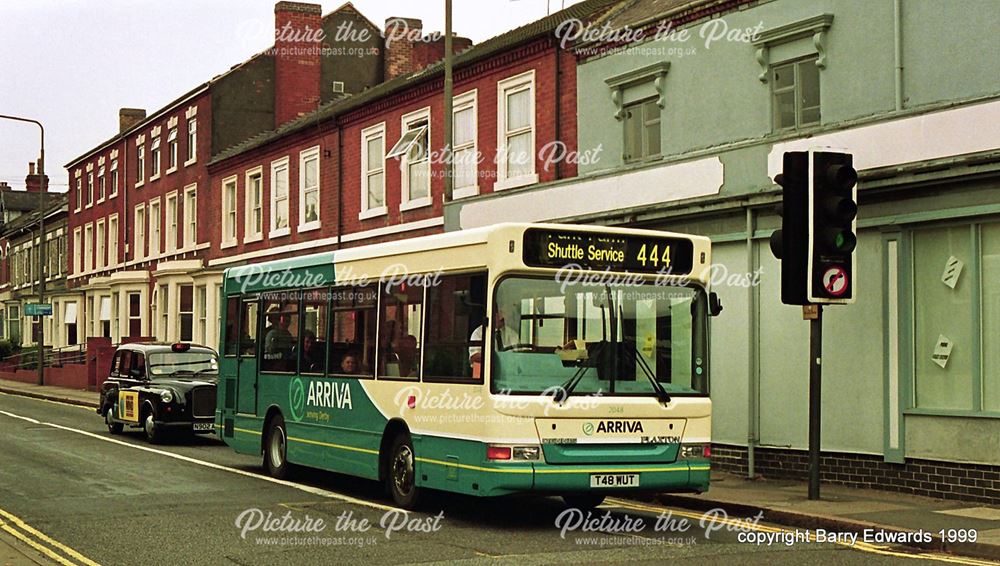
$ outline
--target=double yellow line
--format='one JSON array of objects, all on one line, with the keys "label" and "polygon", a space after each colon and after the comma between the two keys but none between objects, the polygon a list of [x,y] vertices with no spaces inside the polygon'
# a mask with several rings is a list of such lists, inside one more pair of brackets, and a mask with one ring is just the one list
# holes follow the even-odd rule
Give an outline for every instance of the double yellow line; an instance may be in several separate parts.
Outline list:
[{"label": "double yellow line", "polygon": [[0,530],[6,532],[50,559],[65,566],[98,566],[100,565],[69,547],[62,544],[27,524],[23,520],[0,508]]}]

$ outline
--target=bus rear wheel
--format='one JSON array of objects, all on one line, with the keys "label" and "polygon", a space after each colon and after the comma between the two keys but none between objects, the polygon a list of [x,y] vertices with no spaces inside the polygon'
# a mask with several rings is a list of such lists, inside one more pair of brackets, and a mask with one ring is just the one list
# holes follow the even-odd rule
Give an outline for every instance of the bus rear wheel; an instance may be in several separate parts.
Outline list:
[{"label": "bus rear wheel", "polygon": [[604,501],[606,496],[602,494],[573,494],[571,495],[563,495],[562,498],[568,507],[575,508],[582,510],[588,510],[596,508]]},{"label": "bus rear wheel", "polygon": [[422,491],[416,484],[415,463],[415,455],[410,434],[402,433],[394,438],[390,450],[386,478],[387,486],[395,504],[404,509],[414,509],[418,506]]},{"label": "bus rear wheel", "polygon": [[285,479],[289,476],[290,466],[287,460],[287,433],[282,415],[277,415],[269,421],[265,436],[263,455],[263,466],[268,475],[277,479]]}]

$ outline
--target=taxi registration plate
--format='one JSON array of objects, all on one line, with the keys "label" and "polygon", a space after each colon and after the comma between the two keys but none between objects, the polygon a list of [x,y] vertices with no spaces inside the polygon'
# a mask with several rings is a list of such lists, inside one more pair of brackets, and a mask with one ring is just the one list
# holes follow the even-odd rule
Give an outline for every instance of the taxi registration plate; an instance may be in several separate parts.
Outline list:
[{"label": "taxi registration plate", "polygon": [[595,488],[633,487],[640,487],[639,474],[590,474],[590,487]]},{"label": "taxi registration plate", "polygon": [[214,430],[214,423],[193,423],[193,430],[198,431],[209,431]]}]

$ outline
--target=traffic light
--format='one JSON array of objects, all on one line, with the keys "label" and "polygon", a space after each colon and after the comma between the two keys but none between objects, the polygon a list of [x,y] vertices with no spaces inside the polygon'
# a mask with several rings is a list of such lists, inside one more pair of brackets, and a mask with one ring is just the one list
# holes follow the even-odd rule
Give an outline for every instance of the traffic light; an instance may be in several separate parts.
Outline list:
[{"label": "traffic light", "polygon": [[854,277],[855,273],[856,219],[858,210],[856,193],[857,173],[853,166],[853,155],[846,153],[810,149],[810,165],[808,195],[808,213],[809,231],[807,261],[808,293],[806,299],[812,304],[840,304],[853,303],[855,299]]},{"label": "traffic light", "polygon": [[775,182],[782,187],[782,202],[779,208],[779,213],[782,218],[781,228],[773,232],[770,241],[770,247],[773,254],[781,263],[781,303],[792,305],[804,305],[809,304],[807,297],[807,266],[809,254],[809,189],[810,185],[809,168],[809,152],[786,152],[783,157],[783,171],[775,177]]}]

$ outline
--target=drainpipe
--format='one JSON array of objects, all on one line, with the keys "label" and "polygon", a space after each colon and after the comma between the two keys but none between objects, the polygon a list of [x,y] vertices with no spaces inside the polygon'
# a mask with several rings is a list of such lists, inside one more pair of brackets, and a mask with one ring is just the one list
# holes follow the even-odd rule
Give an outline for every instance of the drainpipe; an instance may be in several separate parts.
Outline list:
[{"label": "drainpipe", "polygon": [[338,119],[337,128],[337,192],[338,196],[337,213],[337,230],[336,249],[340,250],[343,228],[343,165],[342,161],[343,149],[343,127]]},{"label": "drainpipe", "polygon": [[[561,65],[561,54],[557,43],[554,50],[555,54],[555,83],[554,87],[555,97],[555,102],[554,141],[560,141],[561,129],[561,109],[560,102],[561,88],[560,88],[562,76]],[[562,178],[561,169],[561,160],[557,160],[555,164],[555,177],[557,180]]]},{"label": "drainpipe", "polygon": [[897,112],[903,110],[903,75],[902,52],[902,19],[901,8],[902,0],[893,0],[894,34],[894,68],[895,90],[895,109]]},{"label": "drainpipe", "polygon": [[[758,438],[759,383],[758,358],[759,343],[758,336],[759,304],[759,286],[749,285],[748,290],[748,397],[747,476],[752,480],[755,476],[755,448]],[[751,274],[755,272],[756,257],[753,239],[754,229],[754,220],[752,208],[746,207],[746,229],[747,273]]]}]

